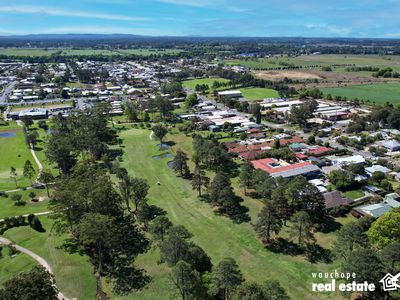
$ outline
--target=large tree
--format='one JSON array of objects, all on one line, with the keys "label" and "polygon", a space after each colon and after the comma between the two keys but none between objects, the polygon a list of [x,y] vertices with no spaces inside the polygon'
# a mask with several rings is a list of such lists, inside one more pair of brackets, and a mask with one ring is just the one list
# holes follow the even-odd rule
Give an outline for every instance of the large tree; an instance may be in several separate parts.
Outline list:
[{"label": "large tree", "polygon": [[211,281],[210,288],[211,294],[215,295],[219,294],[225,300],[232,299],[233,293],[238,286],[244,281],[242,274],[236,262],[233,258],[224,258],[219,264],[213,268],[210,279]]},{"label": "large tree", "polygon": [[396,208],[391,211],[386,213],[380,217],[374,222],[373,222],[371,227],[368,231],[368,236],[372,244],[379,248],[382,248],[392,243],[400,242],[400,208]]},{"label": "large tree", "polygon": [[202,189],[208,187],[210,180],[206,175],[206,174],[203,168],[198,164],[197,163],[193,173],[192,182],[192,187],[195,191],[196,189],[200,198],[201,197]]},{"label": "large tree", "polygon": [[97,213],[88,213],[83,216],[79,224],[79,238],[84,246],[89,247],[94,251],[92,258],[95,264],[95,274],[97,282],[97,290],[101,292],[103,291],[102,284],[102,277],[106,256],[105,258],[105,253],[112,243],[113,237],[113,226],[115,226],[113,217],[108,216]]},{"label": "large tree", "polygon": [[282,288],[279,282],[275,280],[269,280],[261,284],[255,283],[250,283],[246,282],[239,286],[235,293],[233,299],[236,300],[289,300],[289,297],[286,292],[284,288]]},{"label": "large tree", "polygon": [[30,179],[32,185],[32,178],[33,178],[35,174],[35,170],[30,160],[26,160],[25,165],[24,163],[23,174],[24,176]]},{"label": "large tree", "polygon": [[49,188],[49,184],[50,184],[54,182],[54,177],[50,170],[46,169],[44,169],[40,172],[38,180],[39,182],[44,184],[46,189],[47,195],[49,198],[50,196]]},{"label": "large tree", "polygon": [[242,165],[240,169],[240,173],[239,178],[241,186],[243,186],[244,190],[244,194],[246,195],[247,191],[247,187],[248,189],[251,185],[253,180],[254,171],[254,168],[250,161],[245,161],[243,165]]},{"label": "large tree", "polygon": [[263,241],[268,243],[271,239],[272,234],[278,234],[282,227],[283,223],[281,218],[276,208],[271,202],[267,202],[261,211],[258,216],[258,220],[254,226],[256,231]]},{"label": "large tree", "polygon": [[149,228],[149,232],[152,234],[155,239],[162,242],[164,241],[164,237],[166,234],[168,230],[172,225],[171,221],[165,216],[159,216],[152,220],[152,221]]},{"label": "large tree", "polygon": [[199,286],[201,286],[201,281],[199,273],[193,269],[191,265],[184,261],[179,261],[172,270],[171,276],[171,280],[179,293],[182,300],[192,299],[196,297],[198,292]]},{"label": "large tree", "polygon": [[368,239],[363,229],[359,223],[355,221],[356,222],[351,222],[343,225],[343,227],[339,230],[336,241],[334,243],[334,252],[337,257],[347,260],[352,251],[359,248],[363,248],[368,246]]},{"label": "large tree", "polygon": [[180,149],[178,149],[174,158],[172,161],[172,167],[174,171],[174,172],[179,173],[182,177],[186,177],[188,176],[190,172],[187,164],[188,158],[186,153]]},{"label": "large tree", "polygon": [[135,122],[138,120],[139,108],[136,102],[128,101],[126,102],[125,103],[125,113],[127,117],[130,122]]},{"label": "large tree", "polygon": [[12,300],[16,299],[23,300],[38,299],[53,300],[57,300],[58,291],[55,285],[55,281],[53,276],[49,273],[41,266],[35,266],[30,271],[21,273],[15,277],[8,280],[3,283],[3,288],[0,288],[0,299],[7,300]]},{"label": "large tree", "polygon": [[137,255],[146,251],[148,247],[148,242],[144,235],[138,228],[132,215],[126,213],[122,198],[115,189],[108,174],[96,165],[90,165],[86,163],[81,163],[76,166],[71,174],[57,183],[51,205],[52,216],[55,220],[55,232],[68,232],[72,234],[72,240],[84,247],[99,276],[104,276],[112,282],[114,290],[118,293],[125,293],[141,287],[147,281],[141,270],[136,269],[133,264]]},{"label": "large tree", "polygon": [[167,128],[165,126],[161,125],[157,125],[153,126],[152,130],[157,139],[162,143],[164,138],[168,132]]},{"label": "large tree", "polygon": [[291,221],[290,234],[291,238],[295,239],[297,242],[299,246],[304,246],[304,245],[314,241],[315,239],[312,230],[312,224],[311,219],[307,212],[303,211],[298,211],[300,212],[295,213],[290,220]]}]

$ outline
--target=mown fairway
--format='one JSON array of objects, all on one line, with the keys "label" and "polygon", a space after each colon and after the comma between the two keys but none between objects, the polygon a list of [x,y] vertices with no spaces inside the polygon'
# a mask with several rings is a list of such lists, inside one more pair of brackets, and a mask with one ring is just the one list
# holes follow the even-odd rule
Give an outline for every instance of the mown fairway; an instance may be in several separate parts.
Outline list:
[{"label": "mown fairway", "polygon": [[[299,257],[294,257],[276,254],[265,249],[255,234],[250,223],[242,224],[235,224],[227,218],[215,215],[209,205],[198,200],[191,187],[190,182],[176,177],[167,165],[168,159],[154,160],[152,156],[160,154],[156,141],[150,140],[150,131],[139,129],[131,129],[122,131],[120,135],[124,142],[124,153],[122,166],[126,167],[132,175],[146,178],[151,186],[149,198],[150,202],[166,210],[171,221],[175,224],[181,224],[187,227],[194,235],[194,241],[210,255],[215,265],[224,257],[232,257],[237,260],[243,273],[248,280],[261,282],[268,278],[276,278],[281,282],[293,299],[315,299],[311,292],[311,272],[319,270],[328,270],[329,266],[321,263],[312,264]],[[112,297],[116,299],[174,299],[168,277],[169,269],[163,264],[157,264],[159,257],[158,251],[154,249],[148,253],[139,257],[137,264],[146,269],[153,279],[152,283],[143,291],[124,297]],[[191,156],[191,139],[179,134],[167,135],[166,140],[177,142],[173,149],[181,148]],[[259,200],[246,199],[244,204],[250,208],[250,216],[254,217],[261,208],[262,204]],[[329,295],[335,299],[342,299],[337,295]]]},{"label": "mown fairway", "polygon": [[369,100],[378,104],[382,104],[386,102],[390,102],[394,104],[400,104],[400,83],[382,83],[384,84],[362,85],[357,85],[344,87],[332,88],[323,88],[321,89],[325,95],[330,94],[334,96],[348,97],[346,98],[351,99],[357,98],[360,99]]},{"label": "mown fairway", "polygon": [[[22,175],[23,173],[23,168],[26,160],[30,160],[35,169],[38,169],[31,154],[25,142],[24,135],[21,127],[16,125],[15,123],[10,124],[12,125],[0,127],[0,191],[15,189],[16,187],[14,180],[10,176],[10,168],[13,167],[18,171],[17,183],[18,187],[25,187],[30,185],[30,180]],[[16,136],[5,137],[1,137],[1,134],[7,134],[15,135]]]},{"label": "mown fairway", "polygon": [[[38,190],[30,189],[29,190],[21,191],[10,193],[8,193],[8,197],[0,196],[0,219],[3,219],[7,217],[11,217],[19,215],[23,215],[32,213],[43,212],[48,210],[47,205],[48,204],[46,191],[43,189]],[[15,194],[22,194],[22,200],[26,202],[26,205],[22,206],[16,206],[14,201],[11,196]],[[32,202],[28,194],[33,191],[36,195],[36,199],[40,198],[42,200],[39,202]]]},{"label": "mown fairway", "polygon": [[[95,299],[96,289],[95,279],[92,271],[92,267],[86,256],[82,256],[77,253],[73,254],[68,254],[62,246],[63,242],[67,237],[66,235],[58,236],[50,232],[52,224],[51,220],[44,216],[39,218],[46,232],[40,233],[32,229],[28,226],[13,228],[7,231],[4,236],[16,243],[34,252],[42,257],[49,262],[54,272],[57,285],[60,289],[67,297],[71,298],[75,297],[81,300],[90,300]],[[0,285],[10,276],[6,268],[11,265],[10,269],[15,275],[20,271],[27,271],[36,262],[26,256],[20,254],[14,259],[4,258],[0,259]]]}]

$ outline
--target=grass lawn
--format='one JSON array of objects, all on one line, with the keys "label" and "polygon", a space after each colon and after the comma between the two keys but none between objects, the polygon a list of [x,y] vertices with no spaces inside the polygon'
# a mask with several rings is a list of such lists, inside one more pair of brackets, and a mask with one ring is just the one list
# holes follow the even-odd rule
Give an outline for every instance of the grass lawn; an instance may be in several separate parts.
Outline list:
[{"label": "grass lawn", "polygon": [[346,197],[352,200],[354,200],[360,198],[364,196],[364,192],[363,191],[358,189],[359,190],[355,190],[347,191],[344,193]]},{"label": "grass lawn", "polygon": [[358,98],[359,99],[369,100],[378,104],[382,104],[386,102],[390,102],[394,104],[400,104],[400,83],[381,83],[383,84],[363,85],[357,85],[344,87],[326,88],[321,89],[325,95],[330,94],[333,96],[337,96],[346,97],[350,99]]},{"label": "grass lawn", "polygon": [[25,142],[24,135],[21,127],[11,122],[9,126],[0,126],[0,134],[7,132],[16,134],[15,136],[7,137],[0,137],[0,191],[15,189],[16,187],[14,180],[10,178],[10,168],[13,167],[18,171],[17,183],[18,187],[25,187],[30,185],[30,180],[22,175],[24,165],[26,160],[30,160],[35,169],[37,169],[35,162]]},{"label": "grass lawn", "polygon": [[[46,217],[40,217],[40,221],[47,232],[40,233],[32,229],[28,226],[13,228],[7,231],[3,236],[22,246],[36,253],[48,261],[52,268],[55,275],[56,283],[59,288],[67,297],[71,298],[75,297],[81,300],[88,300],[95,299],[96,289],[95,279],[92,271],[92,267],[86,256],[81,256],[78,254],[69,254],[60,248],[66,236],[58,236],[50,232],[53,221]],[[19,270],[29,270],[30,266],[27,261],[20,261],[21,266]],[[0,279],[8,275],[3,267],[0,271]],[[0,267],[2,263],[0,258]]]},{"label": "grass lawn", "polygon": [[185,87],[192,90],[195,90],[195,86],[198,84],[207,84],[211,90],[214,81],[221,82],[228,82],[229,80],[222,78],[202,78],[200,79],[195,79],[183,81],[182,84]]},{"label": "grass lawn", "polygon": [[9,256],[9,251],[7,247],[3,247],[2,253],[2,257],[0,257],[0,286],[6,281],[10,279],[15,276],[21,272],[27,271],[31,269],[32,267],[36,265],[35,261],[27,255],[20,253],[13,257]]},{"label": "grass lawn", "polygon": [[[132,175],[146,178],[151,186],[149,194],[150,203],[157,205],[167,211],[169,217],[174,224],[181,224],[194,234],[193,240],[207,252],[215,265],[225,257],[233,257],[238,263],[247,280],[261,282],[269,278],[278,279],[293,299],[311,299],[316,297],[311,291],[312,271],[329,271],[333,266],[322,263],[313,264],[306,261],[301,257],[292,257],[274,253],[266,250],[255,234],[250,223],[240,224],[235,224],[227,218],[215,215],[209,204],[199,201],[192,190],[190,182],[176,177],[167,165],[168,159],[155,160],[151,157],[160,153],[155,141],[149,139],[150,131],[141,129],[131,129],[122,131],[120,135],[124,142],[124,153],[122,166],[126,167]],[[111,297],[115,299],[174,299],[168,279],[169,269],[163,264],[157,264],[159,257],[158,251],[154,250],[138,257],[137,265],[146,269],[153,279],[147,289],[124,297]],[[175,151],[179,147],[191,155],[191,139],[181,134],[167,135],[167,139],[176,143],[171,151]],[[244,204],[249,207],[253,220],[262,207],[261,201],[246,198]],[[343,299],[337,294],[326,294],[320,297],[334,299]]]},{"label": "grass lawn", "polygon": [[[47,200],[39,202],[32,202],[28,194],[33,191],[36,195],[36,198],[43,197],[47,198],[47,192],[43,189],[31,189],[29,190],[21,191],[17,192],[9,193],[7,198],[0,196],[0,220],[6,217],[10,217],[19,215],[23,215],[32,213],[43,212],[48,210],[47,206],[48,202]],[[22,195],[22,200],[27,202],[25,206],[15,206],[13,200],[11,199],[12,195],[18,193]]]},{"label": "grass lawn", "polygon": [[241,88],[240,90],[245,98],[246,98],[251,101],[258,100],[262,100],[265,98],[279,98],[279,94],[276,90],[265,88],[259,88],[248,87],[244,88]]}]

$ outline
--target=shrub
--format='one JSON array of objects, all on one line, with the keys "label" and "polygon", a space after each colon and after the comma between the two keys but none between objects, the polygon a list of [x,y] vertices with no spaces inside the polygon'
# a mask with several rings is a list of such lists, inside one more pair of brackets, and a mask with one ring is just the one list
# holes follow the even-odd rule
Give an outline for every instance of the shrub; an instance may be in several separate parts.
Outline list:
[{"label": "shrub", "polygon": [[11,198],[12,200],[18,202],[16,201],[20,201],[22,199],[22,195],[18,193],[14,194],[11,196]]}]

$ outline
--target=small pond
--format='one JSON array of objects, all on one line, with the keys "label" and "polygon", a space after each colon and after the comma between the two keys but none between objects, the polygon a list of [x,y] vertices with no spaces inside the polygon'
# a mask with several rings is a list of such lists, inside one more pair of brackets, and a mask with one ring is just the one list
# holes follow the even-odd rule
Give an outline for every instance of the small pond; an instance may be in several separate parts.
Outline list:
[{"label": "small pond", "polygon": [[15,132],[11,132],[10,130],[10,132],[6,131],[7,132],[0,132],[0,137],[8,138],[11,137],[15,137],[16,135],[16,133]]},{"label": "small pond", "polygon": [[169,145],[164,143],[159,143],[161,144],[157,144],[157,147],[161,150],[167,150],[171,147]]},{"label": "small pond", "polygon": [[165,158],[173,158],[173,155],[170,153],[164,153],[159,155],[153,156],[152,157],[153,159],[158,160]]},{"label": "small pond", "polygon": [[167,164],[167,166],[171,169],[173,169],[173,159],[172,161],[168,161]]}]

